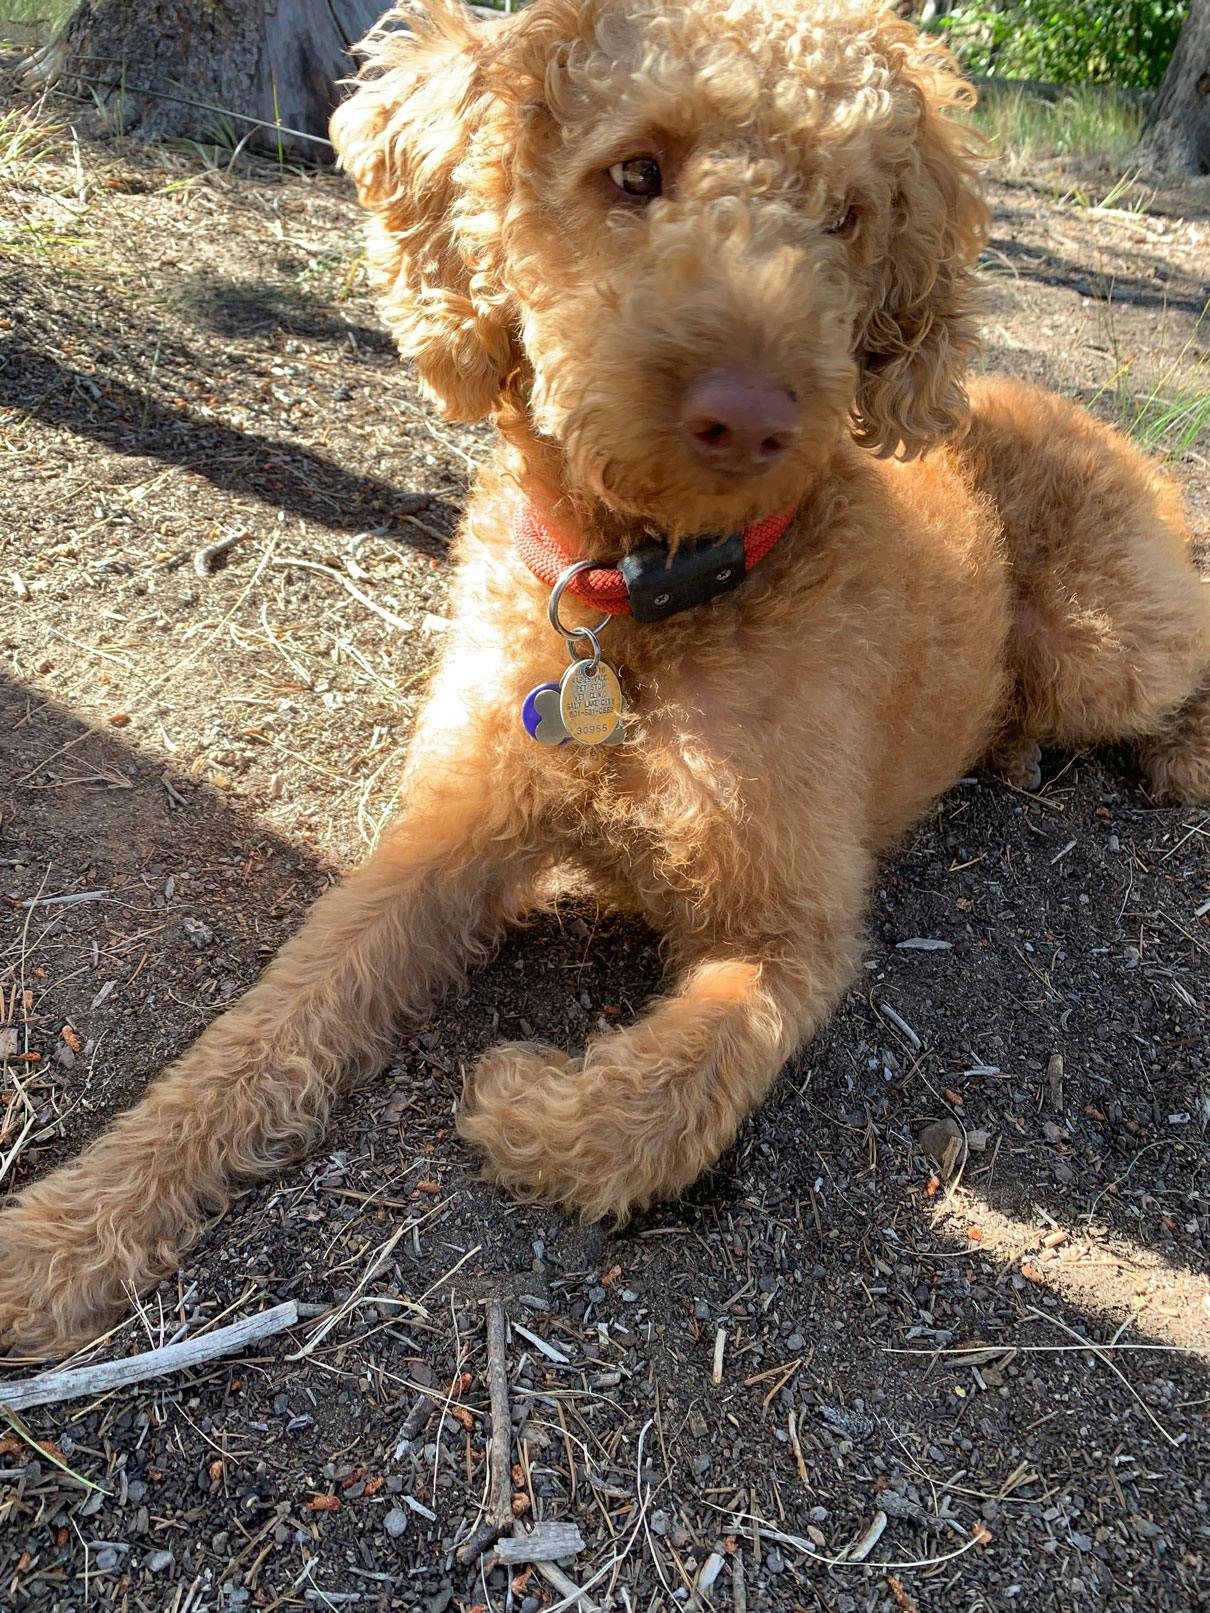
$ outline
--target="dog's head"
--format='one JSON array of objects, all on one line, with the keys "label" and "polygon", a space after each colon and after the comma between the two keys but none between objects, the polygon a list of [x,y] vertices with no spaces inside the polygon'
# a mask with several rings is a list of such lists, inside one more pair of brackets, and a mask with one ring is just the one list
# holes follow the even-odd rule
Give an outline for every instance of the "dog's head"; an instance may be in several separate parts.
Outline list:
[{"label": "dog's head", "polygon": [[964,366],[972,344],[973,264],[986,219],[975,185],[971,135],[951,114],[972,100],[944,50],[871,0],[537,0],[515,16],[482,23],[451,0],[431,0],[424,11],[394,10],[365,43],[359,86],[332,119],[336,148],[372,215],[369,260],[394,337],[449,417],[472,421],[496,412],[513,438],[557,447],[565,488],[679,535],[725,528],[795,503],[846,429],[875,453],[913,455],[954,432],[965,418]]}]

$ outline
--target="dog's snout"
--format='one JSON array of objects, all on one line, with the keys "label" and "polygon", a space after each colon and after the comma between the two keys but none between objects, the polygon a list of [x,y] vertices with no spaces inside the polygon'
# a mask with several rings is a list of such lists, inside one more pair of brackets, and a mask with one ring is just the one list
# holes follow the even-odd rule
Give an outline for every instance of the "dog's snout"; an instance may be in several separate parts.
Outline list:
[{"label": "dog's snout", "polygon": [[763,474],[786,452],[799,432],[798,413],[793,393],[770,383],[733,373],[711,372],[693,380],[682,397],[680,419],[691,450],[706,467],[726,474],[748,476]]}]

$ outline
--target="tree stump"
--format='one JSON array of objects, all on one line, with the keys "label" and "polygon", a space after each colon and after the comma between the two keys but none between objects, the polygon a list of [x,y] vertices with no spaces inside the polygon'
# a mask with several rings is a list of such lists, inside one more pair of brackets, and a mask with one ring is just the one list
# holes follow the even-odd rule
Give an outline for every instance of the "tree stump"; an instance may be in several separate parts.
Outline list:
[{"label": "tree stump", "polygon": [[1192,0],[1189,13],[1162,83],[1153,103],[1138,154],[1142,167],[1171,178],[1190,177],[1210,172],[1210,0]]},{"label": "tree stump", "polygon": [[[350,48],[378,19],[388,0],[84,0],[59,38],[31,64],[30,77],[51,82],[100,104],[124,132],[150,138],[185,138],[231,145],[248,136],[247,144],[290,159],[330,160],[326,139],[328,119],[340,96],[339,81],[355,70]],[[240,119],[259,119],[266,128]]]}]

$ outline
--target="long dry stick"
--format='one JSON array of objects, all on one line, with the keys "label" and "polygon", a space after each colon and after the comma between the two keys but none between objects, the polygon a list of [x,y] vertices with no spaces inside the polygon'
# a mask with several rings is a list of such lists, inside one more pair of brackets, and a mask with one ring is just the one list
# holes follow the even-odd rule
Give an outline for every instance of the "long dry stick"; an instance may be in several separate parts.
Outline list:
[{"label": "long dry stick", "polygon": [[0,1409],[17,1410],[88,1396],[190,1368],[242,1348],[295,1325],[299,1319],[296,1305],[292,1300],[210,1332],[121,1360],[95,1363],[79,1368],[51,1371],[0,1386]]},{"label": "long dry stick", "polygon": [[486,1551],[513,1522],[511,1468],[511,1426],[506,1351],[506,1320],[503,1303],[497,1298],[488,1302],[487,1319],[487,1370],[492,1426],[491,1440],[489,1449],[491,1497],[487,1515],[455,1554],[460,1563],[467,1564]]}]

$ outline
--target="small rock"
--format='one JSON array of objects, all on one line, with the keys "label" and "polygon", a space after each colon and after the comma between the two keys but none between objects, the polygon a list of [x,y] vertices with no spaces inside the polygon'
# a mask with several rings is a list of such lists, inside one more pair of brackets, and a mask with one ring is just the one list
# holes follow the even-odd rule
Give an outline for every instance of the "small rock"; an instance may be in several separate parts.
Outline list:
[{"label": "small rock", "polygon": [[799,1333],[793,1333],[786,1339],[786,1346],[789,1351],[796,1354],[805,1348],[805,1338]]},{"label": "small rock", "polygon": [[956,1175],[965,1161],[966,1145],[962,1129],[952,1117],[947,1117],[922,1127],[918,1139],[921,1149],[939,1165],[947,1178]]},{"label": "small rock", "polygon": [[651,1533],[657,1536],[663,1536],[668,1533],[671,1521],[668,1513],[660,1508],[652,1513],[649,1522]]},{"label": "small rock", "polygon": [[408,1526],[408,1517],[406,1511],[400,1508],[394,1508],[385,1515],[383,1522],[383,1528],[390,1538],[397,1539],[404,1534]]},{"label": "small rock", "polygon": [[786,1567],[785,1560],[779,1550],[772,1548],[764,1554],[764,1566],[767,1572],[774,1575],[783,1573]]},{"label": "small rock", "polygon": [[161,1549],[150,1553],[146,1560],[145,1565],[148,1570],[153,1573],[160,1573],[171,1565],[174,1559],[171,1550]]},{"label": "small rock", "polygon": [[118,1552],[110,1547],[106,1547],[99,1551],[94,1559],[94,1567],[99,1572],[107,1572],[112,1570],[118,1565]]},{"label": "small rock", "polygon": [[200,949],[210,944],[213,940],[213,932],[211,928],[196,918],[187,916],[182,919],[182,928],[186,936],[194,947]]}]

